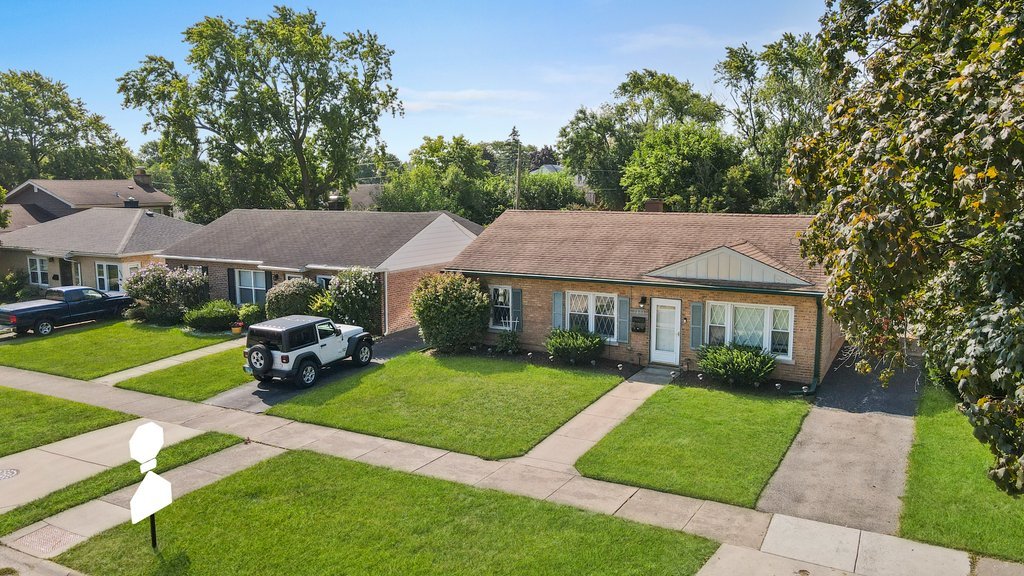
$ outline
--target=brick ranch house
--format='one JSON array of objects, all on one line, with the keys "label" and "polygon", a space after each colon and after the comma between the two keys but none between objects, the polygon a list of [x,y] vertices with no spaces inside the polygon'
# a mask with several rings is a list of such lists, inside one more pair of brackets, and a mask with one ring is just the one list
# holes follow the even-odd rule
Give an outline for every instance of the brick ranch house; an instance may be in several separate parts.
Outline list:
[{"label": "brick ranch house", "polygon": [[168,266],[195,267],[208,273],[212,298],[223,298],[237,304],[253,302],[263,303],[268,288],[288,279],[305,277],[325,287],[338,271],[354,267],[365,267],[375,270],[382,288],[382,327],[385,334],[415,326],[410,301],[412,291],[421,276],[440,270],[476,238],[482,227],[461,217],[445,212],[398,213],[394,212],[275,210],[237,209],[210,223],[199,232],[167,248],[161,256]]},{"label": "brick ranch house", "polygon": [[614,360],[696,369],[698,348],[706,344],[734,343],[759,346],[776,354],[777,366],[772,377],[816,386],[843,344],[842,332],[823,307],[824,275],[800,256],[798,236],[809,224],[810,216],[641,212],[551,211],[506,211],[446,268],[479,279],[491,295],[490,343],[498,330],[516,329],[525,349],[541,350],[552,328],[577,328],[602,334],[607,342],[603,355]]}]

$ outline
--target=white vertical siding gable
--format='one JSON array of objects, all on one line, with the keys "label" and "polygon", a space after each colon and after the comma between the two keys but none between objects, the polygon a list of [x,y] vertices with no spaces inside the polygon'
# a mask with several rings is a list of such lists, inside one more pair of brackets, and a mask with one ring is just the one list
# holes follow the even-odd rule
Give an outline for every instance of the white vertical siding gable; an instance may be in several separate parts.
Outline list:
[{"label": "white vertical siding gable", "polygon": [[450,261],[475,239],[475,235],[446,214],[440,214],[437,218],[395,252],[380,265],[379,270],[395,271],[445,263]]}]

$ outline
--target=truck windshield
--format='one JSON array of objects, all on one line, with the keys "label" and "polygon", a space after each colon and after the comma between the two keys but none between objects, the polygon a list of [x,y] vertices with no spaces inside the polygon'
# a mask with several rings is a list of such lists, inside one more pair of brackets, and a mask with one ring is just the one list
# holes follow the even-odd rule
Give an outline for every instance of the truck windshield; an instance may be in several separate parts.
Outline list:
[{"label": "truck windshield", "polygon": [[44,297],[46,300],[50,300],[60,302],[64,302],[65,300],[63,291],[57,290],[47,290]]}]

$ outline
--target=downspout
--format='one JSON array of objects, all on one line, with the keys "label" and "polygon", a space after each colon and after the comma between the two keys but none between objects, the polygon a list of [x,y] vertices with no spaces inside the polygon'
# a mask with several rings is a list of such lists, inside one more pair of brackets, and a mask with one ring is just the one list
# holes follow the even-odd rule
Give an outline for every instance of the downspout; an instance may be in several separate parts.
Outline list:
[{"label": "downspout", "polygon": [[798,391],[791,391],[791,395],[800,395],[809,396],[815,394],[820,380],[820,360],[823,314],[823,304],[821,295],[815,298],[816,306],[816,320],[815,343],[814,366],[811,385]]}]

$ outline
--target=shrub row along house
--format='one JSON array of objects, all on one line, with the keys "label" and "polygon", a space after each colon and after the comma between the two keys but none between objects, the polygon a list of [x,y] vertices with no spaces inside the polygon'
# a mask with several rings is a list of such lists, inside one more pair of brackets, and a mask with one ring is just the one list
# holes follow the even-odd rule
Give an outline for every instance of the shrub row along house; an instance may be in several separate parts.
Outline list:
[{"label": "shrub row along house", "polygon": [[518,330],[523,348],[540,350],[552,328],[571,328],[597,333],[605,338],[604,356],[614,360],[695,368],[700,346],[730,343],[760,347],[777,355],[774,377],[816,386],[842,345],[843,335],[822,305],[825,277],[801,257],[798,236],[808,227],[810,216],[643,212],[549,211],[506,211],[446,268],[479,279],[491,295],[491,342],[499,330]]},{"label": "shrub row along house", "polygon": [[422,276],[440,270],[476,238],[483,227],[448,212],[397,213],[393,212],[276,210],[236,209],[188,237],[166,248],[162,257],[168,266],[200,267],[209,274],[211,298],[224,298],[236,304],[264,302],[267,291],[276,284],[292,278],[305,277],[325,287],[339,270],[356,267],[369,268],[377,274],[382,290],[382,327],[385,334],[415,326],[410,303],[411,293]]}]

